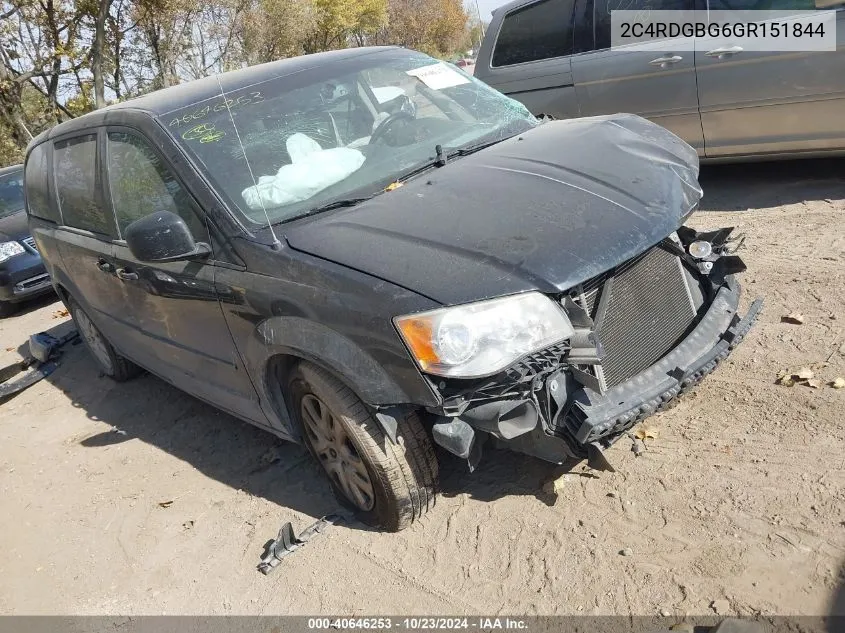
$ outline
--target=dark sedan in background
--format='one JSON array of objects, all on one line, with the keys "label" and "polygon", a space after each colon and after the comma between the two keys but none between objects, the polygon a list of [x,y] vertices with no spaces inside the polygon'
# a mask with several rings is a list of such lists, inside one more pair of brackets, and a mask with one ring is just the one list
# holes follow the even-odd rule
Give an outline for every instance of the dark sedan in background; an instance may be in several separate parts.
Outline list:
[{"label": "dark sedan in background", "polygon": [[53,291],[50,280],[28,228],[26,215],[24,211],[23,182],[24,173],[22,164],[0,169],[0,317],[8,316],[15,312],[20,302],[33,297]]}]

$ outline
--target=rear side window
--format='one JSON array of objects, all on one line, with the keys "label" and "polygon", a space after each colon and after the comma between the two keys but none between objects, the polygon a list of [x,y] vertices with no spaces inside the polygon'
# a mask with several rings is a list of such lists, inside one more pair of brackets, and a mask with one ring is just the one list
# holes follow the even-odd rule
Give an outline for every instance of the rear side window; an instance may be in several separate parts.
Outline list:
[{"label": "rear side window", "polygon": [[492,66],[497,67],[570,55],[573,47],[572,26],[572,19],[574,0],[543,0],[509,13],[504,19],[493,51]]},{"label": "rear side window", "polygon": [[88,135],[56,143],[54,147],[54,169],[57,194],[64,224],[70,226],[110,236],[113,232],[112,223],[99,202],[96,156],[96,134]]},{"label": "rear side window", "polygon": [[617,10],[640,11],[661,11],[665,10],[682,11],[690,11],[694,9],[694,0],[595,0],[593,17],[595,38],[594,45],[595,50],[609,49],[611,45],[611,12]]},{"label": "rear side window", "polygon": [[146,141],[133,134],[121,132],[109,132],[108,137],[108,174],[112,201],[121,236],[125,234],[126,227],[134,221],[158,211],[168,211],[178,215],[186,222],[196,240],[207,241],[207,234],[204,225],[196,214],[188,195],[168,168]]},{"label": "rear side window", "polygon": [[48,160],[49,148],[48,144],[44,143],[33,148],[30,153],[25,168],[25,178],[26,200],[28,211],[32,216],[48,220],[53,222],[60,223],[60,218],[54,206],[50,203],[48,182],[49,166]]},{"label": "rear side window", "polygon": [[24,208],[23,191],[23,170],[18,170],[0,176],[0,218],[17,213]]}]

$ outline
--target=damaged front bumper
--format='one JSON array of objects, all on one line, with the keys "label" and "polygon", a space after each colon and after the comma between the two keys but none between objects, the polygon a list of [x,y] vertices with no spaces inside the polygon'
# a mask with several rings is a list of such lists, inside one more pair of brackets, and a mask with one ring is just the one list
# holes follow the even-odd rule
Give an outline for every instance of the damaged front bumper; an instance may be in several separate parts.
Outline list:
[{"label": "damaged front bumper", "polygon": [[[744,317],[738,314],[740,287],[733,275],[724,271],[745,269],[740,260],[732,255],[710,257],[709,266],[692,260],[679,247],[673,256],[684,258],[677,263],[685,280],[691,279],[703,289],[696,313],[680,340],[648,366],[631,370],[624,360],[605,353],[605,373],[601,368],[601,335],[611,343],[621,326],[601,325],[609,309],[604,301],[591,308],[594,319],[585,317],[589,325],[587,339],[595,345],[596,359],[590,362],[588,354],[572,340],[569,346],[545,350],[512,369],[507,378],[446,395],[446,404],[432,428],[435,442],[468,461],[471,468],[479,461],[483,442],[491,437],[506,448],[556,463],[572,458],[593,459],[640,421],[662,409],[703,379],[742,341],[761,311],[762,299],[753,301]],[[616,295],[631,284],[632,272],[617,274]],[[641,335],[644,326],[624,324],[630,334]],[[664,313],[646,319],[653,328],[656,321],[673,318]],[[645,257],[641,266],[651,275],[656,268]],[[682,234],[686,244],[701,234]],[[643,341],[629,353],[642,354]],[[614,368],[614,364],[630,370],[632,376]],[[572,313],[572,302],[562,300],[563,305]],[[601,292],[611,295],[608,282]],[[583,363],[594,362],[597,369]]]}]

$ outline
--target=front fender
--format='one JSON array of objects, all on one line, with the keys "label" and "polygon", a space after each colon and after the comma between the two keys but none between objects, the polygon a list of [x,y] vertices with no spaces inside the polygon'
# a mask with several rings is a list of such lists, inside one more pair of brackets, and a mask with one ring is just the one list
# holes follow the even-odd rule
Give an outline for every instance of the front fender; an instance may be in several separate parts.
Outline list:
[{"label": "front fender", "polygon": [[260,377],[255,386],[260,392],[262,402],[276,402],[278,410],[266,413],[274,414],[293,436],[297,435],[293,430],[285,402],[278,402],[280,391],[275,389],[268,371],[270,359],[281,354],[295,356],[309,361],[330,371],[346,384],[366,403],[372,406],[385,406],[410,403],[422,406],[435,406],[439,401],[429,388],[427,397],[422,402],[418,392],[413,396],[366,351],[349,338],[330,328],[302,317],[284,316],[267,318],[257,326],[247,344],[245,357],[252,376]]}]

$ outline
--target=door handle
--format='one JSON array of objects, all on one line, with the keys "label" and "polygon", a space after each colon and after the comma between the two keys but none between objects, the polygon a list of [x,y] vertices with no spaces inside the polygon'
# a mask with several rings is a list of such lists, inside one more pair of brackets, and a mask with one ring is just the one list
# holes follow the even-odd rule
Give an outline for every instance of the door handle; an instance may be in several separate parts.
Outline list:
[{"label": "door handle", "polygon": [[118,268],[116,272],[117,277],[125,281],[134,281],[139,279],[139,275],[135,272],[125,268]]},{"label": "door handle", "polygon": [[677,63],[682,61],[683,57],[678,55],[674,55],[668,56],[660,57],[650,61],[649,64],[651,65],[658,66],[661,68],[666,68],[673,64]]},{"label": "door handle", "polygon": [[105,273],[109,273],[114,272],[114,266],[102,258],[98,258],[96,265],[99,270]]},{"label": "door handle", "polygon": [[714,49],[705,53],[706,56],[710,57],[714,57],[719,59],[723,59],[734,55],[740,53],[744,50],[742,46],[732,46],[730,47],[722,47]]}]

